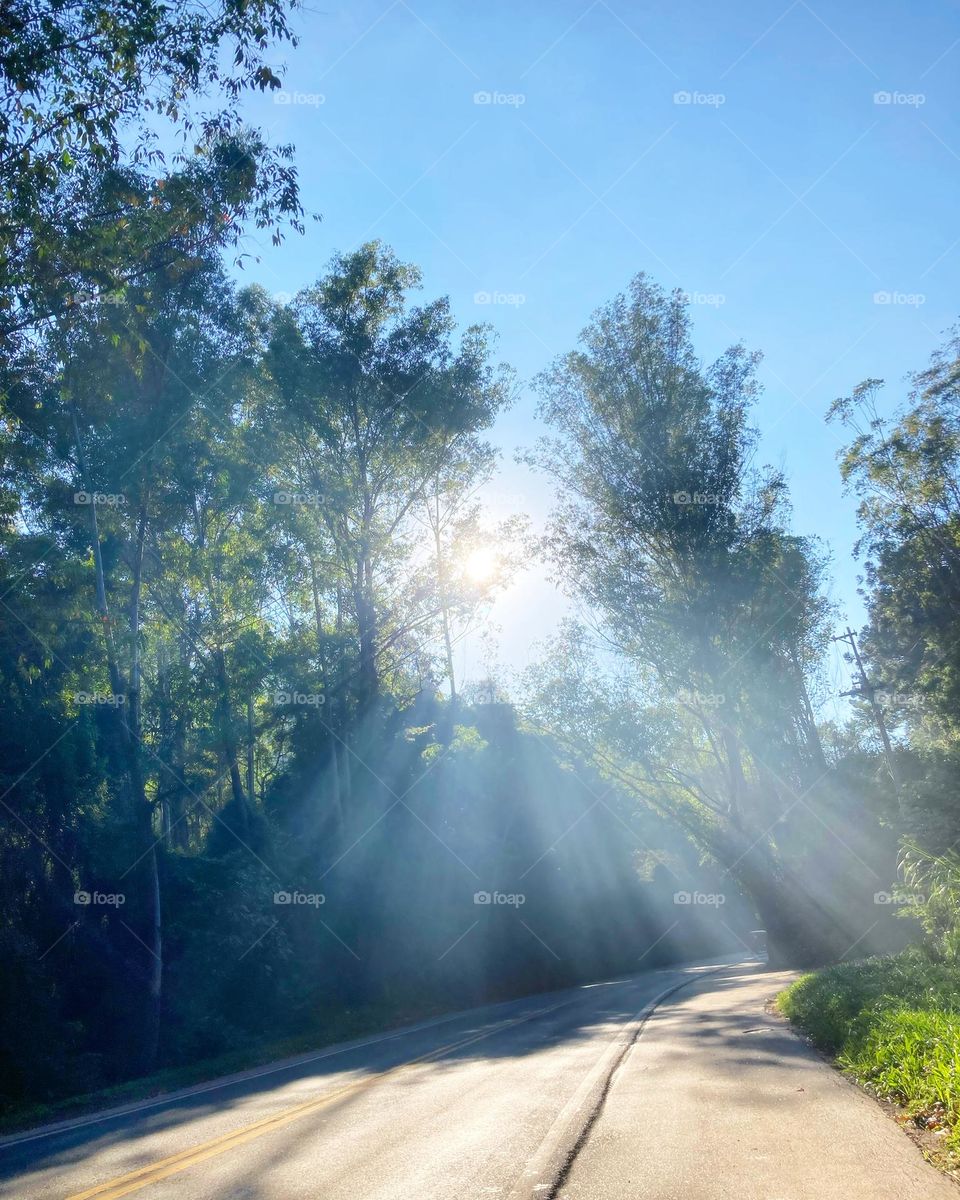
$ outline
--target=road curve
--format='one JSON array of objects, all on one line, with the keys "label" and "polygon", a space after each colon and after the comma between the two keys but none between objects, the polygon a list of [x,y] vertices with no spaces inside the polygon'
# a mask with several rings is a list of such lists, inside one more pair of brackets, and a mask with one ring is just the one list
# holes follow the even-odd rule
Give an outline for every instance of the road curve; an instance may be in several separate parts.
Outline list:
[{"label": "road curve", "polygon": [[[624,1091],[640,1052],[664,1027],[658,1014],[677,1013],[690,986],[705,996],[723,996],[729,981],[758,968],[698,963],[477,1009],[349,1043],[129,1108],[0,1140],[0,1197],[21,1200],[112,1200],[141,1194],[145,1200],[429,1200],[449,1196],[520,1200],[567,1194],[578,1197],[657,1197],[675,1194],[646,1188],[629,1169],[634,1148],[654,1160],[659,1154],[644,1112],[643,1075]],[[608,1135],[609,1119],[620,1119],[614,1169],[594,1151]],[[724,1164],[715,1160],[700,1166],[712,1176],[722,1175]],[[901,1200],[929,1200],[934,1192],[903,1193]],[[685,1196],[708,1194],[689,1189],[692,1179],[684,1166]],[[890,1121],[889,1134],[917,1154]],[[693,1067],[685,1057],[677,1078],[686,1079]],[[745,1194],[732,1177],[728,1195]],[[711,1152],[723,1156],[723,1145],[716,1139]]]},{"label": "road curve", "polygon": [[649,1006],[658,997],[712,969],[698,965],[644,973],[630,979],[572,989],[473,1010],[376,1037],[326,1048],[318,1053],[125,1112],[16,1136],[0,1142],[0,1197],[45,1200],[118,1200],[119,1196],[142,1195],[144,1200],[245,1198],[258,1199],[393,1200],[438,1196],[544,1196],[546,1179],[528,1175],[531,1162],[553,1172],[590,1107]]},{"label": "road curve", "polygon": [[796,976],[770,972],[754,964],[729,968],[680,992],[673,1002],[659,1007],[612,1082],[603,1109],[557,1193],[560,1200],[838,1200],[960,1200],[957,1184],[928,1164],[913,1143],[872,1098],[836,1071],[765,1004]]}]

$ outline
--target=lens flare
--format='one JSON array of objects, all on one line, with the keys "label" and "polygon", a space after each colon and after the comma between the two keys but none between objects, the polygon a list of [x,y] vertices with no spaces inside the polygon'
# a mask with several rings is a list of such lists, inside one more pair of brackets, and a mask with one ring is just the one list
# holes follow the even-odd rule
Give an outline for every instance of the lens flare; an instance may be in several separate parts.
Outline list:
[{"label": "lens flare", "polygon": [[496,551],[491,547],[480,547],[469,554],[465,561],[465,574],[473,583],[486,583],[495,575],[498,563]]}]

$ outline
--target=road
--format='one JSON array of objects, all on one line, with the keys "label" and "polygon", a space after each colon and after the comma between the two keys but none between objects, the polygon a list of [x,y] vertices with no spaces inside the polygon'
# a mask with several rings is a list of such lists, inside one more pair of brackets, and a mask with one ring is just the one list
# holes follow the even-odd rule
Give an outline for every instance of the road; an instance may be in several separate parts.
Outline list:
[{"label": "road", "polygon": [[762,1009],[784,979],[752,963],[679,967],[478,1009],[345,1044],[117,1111],[21,1134],[0,1141],[0,1196],[28,1200],[111,1200],[140,1193],[147,1200],[427,1200],[434,1198],[633,1198],[701,1200],[735,1196],[750,1200],[960,1200],[954,1184],[930,1168],[896,1125]]}]

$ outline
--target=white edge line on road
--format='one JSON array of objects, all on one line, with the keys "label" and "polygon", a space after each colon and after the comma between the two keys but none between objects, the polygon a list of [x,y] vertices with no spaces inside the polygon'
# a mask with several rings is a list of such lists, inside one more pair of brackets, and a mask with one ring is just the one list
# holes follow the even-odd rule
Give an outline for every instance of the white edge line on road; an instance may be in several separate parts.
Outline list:
[{"label": "white edge line on road", "polygon": [[[541,993],[447,1014],[391,1032],[375,1035],[359,1040],[335,1045],[319,1052],[229,1075],[213,1081],[170,1092],[152,1099],[101,1111],[84,1118],[70,1119],[19,1134],[11,1134],[0,1138],[0,1151],[45,1138],[67,1133],[93,1125],[129,1116],[158,1107],[175,1104],[193,1097],[301,1067],[332,1057],[415,1034],[450,1022],[506,1007],[511,1007],[527,1001],[541,1001],[564,991],[583,990],[599,985],[587,984],[552,992]],[[675,968],[667,967],[660,970],[688,970],[692,964],[679,964]],[[621,984],[632,982],[637,976],[609,982]]]},{"label": "white edge line on road", "polygon": [[103,1111],[87,1117],[64,1121],[23,1134],[13,1134],[0,1138],[0,1150],[43,1138],[73,1131],[90,1125],[120,1118],[163,1105],[174,1104],[193,1097],[303,1066],[331,1057],[414,1034],[469,1015],[472,1010],[465,1010],[394,1031],[335,1046],[323,1051],[223,1077],[217,1080],[164,1094],[153,1099]]}]

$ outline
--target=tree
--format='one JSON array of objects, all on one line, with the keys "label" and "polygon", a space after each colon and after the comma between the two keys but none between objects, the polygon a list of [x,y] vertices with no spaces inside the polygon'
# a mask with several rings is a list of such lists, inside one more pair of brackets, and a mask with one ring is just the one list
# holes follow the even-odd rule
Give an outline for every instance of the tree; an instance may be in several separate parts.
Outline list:
[{"label": "tree", "polygon": [[933,953],[955,957],[960,938],[956,906],[960,877],[956,848],[960,837],[960,812],[956,800],[960,768],[960,459],[960,332],[954,329],[926,369],[909,376],[906,402],[889,418],[879,411],[884,381],[870,378],[832,406],[829,418],[838,420],[854,435],[839,457],[843,481],[859,498],[858,513],[861,535],[856,551],[864,558],[868,622],[861,640],[872,700],[893,732],[896,781],[881,790],[895,793],[896,804],[888,803],[888,820],[902,838],[901,872],[906,883],[923,897],[910,910],[921,920]]},{"label": "tree", "polygon": [[[3,261],[23,262],[11,251],[67,180],[128,162],[163,162],[159,134],[164,123],[181,133],[184,143],[214,144],[236,138],[241,128],[237,105],[244,91],[280,88],[282,82],[266,62],[267,52],[280,43],[297,44],[288,20],[293,5],[274,0],[256,0],[240,5],[224,3],[199,11],[188,3],[141,0],[134,5],[107,7],[89,0],[8,0],[0,17],[0,241]],[[210,112],[195,111],[197,98],[217,94],[222,106]],[[279,210],[286,216],[297,211],[295,186]],[[290,155],[279,152],[266,157],[276,165]]]},{"label": "tree", "polygon": [[338,585],[338,607],[347,607],[357,640],[357,691],[362,709],[373,706],[407,636],[436,618],[437,610],[418,595],[401,595],[417,538],[423,538],[413,519],[438,475],[493,418],[507,400],[506,380],[490,365],[488,335],[480,326],[466,330],[457,349],[452,344],[453,323],[446,299],[408,309],[407,292],[419,285],[419,273],[378,244],[369,244],[351,255],[334,259],[330,273],[278,315],[268,358],[287,429],[285,464],[297,491],[313,496]]},{"label": "tree", "polygon": [[455,646],[474,629],[498,591],[508,584],[519,566],[519,550],[527,531],[526,519],[517,515],[491,528],[484,521],[478,491],[492,478],[497,457],[490,446],[476,438],[466,439],[437,470],[428,487],[422,508],[423,523],[431,535],[432,551],[427,591],[435,595],[435,605],[439,615],[442,659],[454,707],[458,699],[454,653]]},{"label": "tree", "polygon": [[841,455],[841,477],[860,499],[858,515],[862,533],[857,549],[865,558],[869,621],[864,650],[894,723],[905,724],[928,744],[951,748],[960,742],[960,648],[956,645],[960,621],[960,333],[954,333],[926,370],[911,377],[908,404],[892,421],[884,418],[877,409],[883,381],[871,379],[859,385],[849,397],[835,402],[830,413],[856,435]]},{"label": "tree", "polygon": [[[826,769],[807,686],[827,638],[828,607],[819,589],[824,562],[813,543],[787,531],[785,482],[779,474],[752,468],[757,436],[746,421],[754,396],[757,357],[736,346],[709,367],[702,367],[693,349],[683,295],[667,295],[639,275],[627,293],[600,310],[582,336],[583,349],[562,358],[539,379],[542,418],[556,431],[531,458],[558,482],[559,501],[543,545],[560,578],[597,616],[601,643],[637,671],[631,710],[643,714],[631,743],[620,720],[614,736],[602,733],[604,705],[593,706],[592,744],[612,748],[607,767],[632,763],[647,792],[659,789],[690,830],[740,879],[766,922],[773,956],[807,960],[847,949],[848,913],[824,905],[820,887],[803,877],[824,836],[809,817],[839,823],[841,806],[817,786]],[[659,742],[649,734],[663,705],[680,714],[682,736]],[[782,827],[775,842],[770,831],[791,810],[796,828]],[[576,703],[581,719],[592,714]]]},{"label": "tree", "polygon": [[[206,249],[151,200],[151,179],[129,168],[108,173],[132,225],[147,207],[170,238],[171,258],[29,330],[0,422],[0,767],[0,942],[6,966],[0,1004],[16,1010],[0,1028],[0,1105],[15,1106],[121,1082],[156,1066],[180,1066],[264,1039],[338,1029],[345,1008],[413,1012],[440,997],[452,1006],[563,983],[718,946],[696,918],[677,940],[658,884],[640,879],[617,811],[594,805],[597,770],[519,725],[510,705],[488,688],[474,704],[447,664],[454,701],[442,698],[437,680],[464,628],[474,628],[517,556],[504,527],[488,524],[475,492],[494,462],[485,432],[509,396],[509,375],[492,364],[486,331],[456,333],[445,301],[413,307],[407,293],[417,274],[378,246],[337,261],[318,285],[285,309],[256,287],[239,290],[226,279],[217,244]],[[530,891],[529,921],[488,921],[464,959],[459,938],[475,919],[477,880]],[[696,858],[676,830],[647,812],[635,824],[692,878]],[[291,891],[329,892],[330,906],[282,904]]]}]

